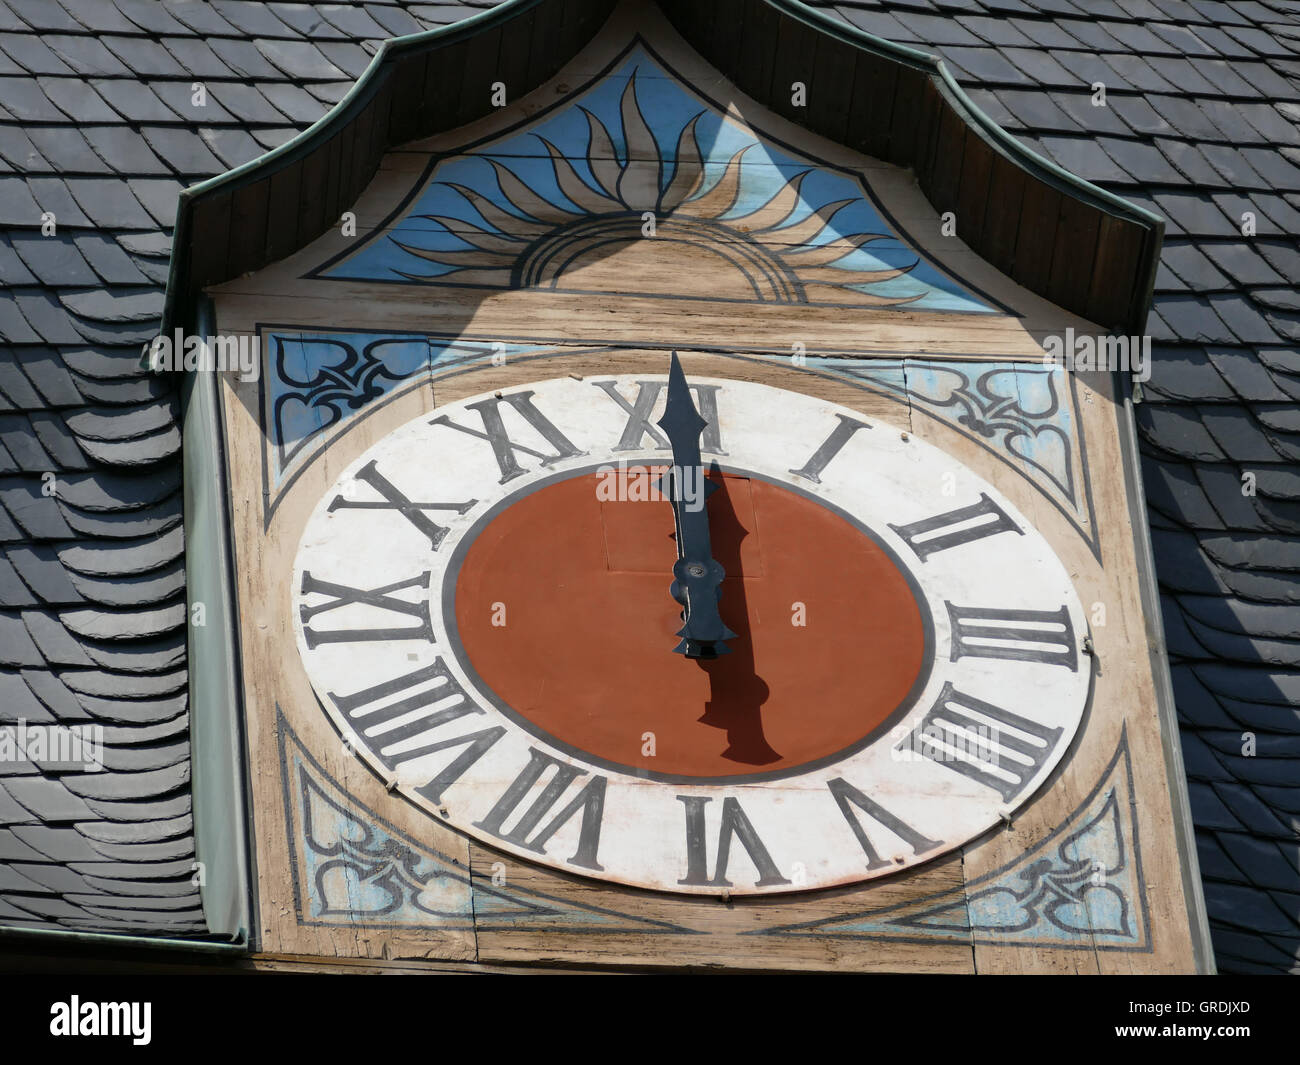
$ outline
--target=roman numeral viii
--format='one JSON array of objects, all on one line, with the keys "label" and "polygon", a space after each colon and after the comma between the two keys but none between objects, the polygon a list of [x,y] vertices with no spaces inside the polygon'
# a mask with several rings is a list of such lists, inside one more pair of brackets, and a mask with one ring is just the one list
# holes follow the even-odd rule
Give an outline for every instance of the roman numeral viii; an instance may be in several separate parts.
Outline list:
[{"label": "roman numeral viii", "polygon": [[328,695],[357,731],[366,737],[366,745],[392,771],[402,763],[450,748],[465,748],[452,762],[416,791],[433,802],[441,802],[442,793],[505,734],[505,728],[499,725],[449,737],[428,735],[460,719],[485,713],[466,694],[441,661],[346,696],[332,692]]},{"label": "roman numeral viii", "polygon": [[[503,395],[499,395],[467,405],[467,409],[475,411],[483,423],[482,431],[458,424],[445,415],[433,419],[430,424],[441,425],[488,442],[501,472],[500,483],[505,483],[526,473],[517,457],[517,453],[537,458],[544,468],[559,460],[584,454],[551,422],[537,409],[532,400],[533,392],[529,390]],[[548,454],[512,440],[504,422],[501,409],[503,404],[514,410],[553,450]]]}]

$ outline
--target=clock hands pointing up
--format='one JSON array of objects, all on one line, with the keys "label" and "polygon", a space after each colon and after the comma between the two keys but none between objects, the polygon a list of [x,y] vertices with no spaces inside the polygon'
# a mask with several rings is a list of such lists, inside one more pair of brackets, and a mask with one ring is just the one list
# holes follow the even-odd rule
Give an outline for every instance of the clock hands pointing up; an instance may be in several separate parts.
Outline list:
[{"label": "clock hands pointing up", "polygon": [[675,350],[672,356],[664,415],[657,422],[669,439],[673,453],[673,465],[663,479],[674,512],[678,558],[673,568],[672,598],[682,606],[683,627],[676,633],[683,638],[674,651],[690,658],[711,659],[730,652],[724,641],[736,636],[722,621],[718,607],[725,570],[712,556],[709,522],[705,501],[717,486],[705,480],[699,438],[707,423],[697,411]]}]

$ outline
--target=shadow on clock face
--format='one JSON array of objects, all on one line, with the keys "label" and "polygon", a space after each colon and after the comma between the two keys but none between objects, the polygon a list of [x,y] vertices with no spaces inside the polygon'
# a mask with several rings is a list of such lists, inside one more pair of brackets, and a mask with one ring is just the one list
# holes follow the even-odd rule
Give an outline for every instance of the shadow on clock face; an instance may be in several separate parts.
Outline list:
[{"label": "shadow on clock face", "polygon": [[736,634],[730,653],[708,662],[675,654],[681,607],[668,594],[676,551],[670,503],[638,491],[633,481],[611,493],[595,471],[558,476],[486,516],[456,552],[454,596],[445,612],[453,646],[475,683],[499,708],[539,738],[594,764],[660,780],[697,783],[773,779],[805,771],[858,749],[903,713],[928,674],[933,647],[928,609],[908,574],[866,528],[816,498],[757,476],[729,470],[711,475],[720,488],[708,500],[713,554],[726,570],[720,605],[723,620]]},{"label": "shadow on clock face", "polygon": [[[752,534],[737,514],[733,491],[738,484],[749,485],[713,472],[708,479],[719,487],[707,500],[714,557],[727,572],[719,613],[738,638],[730,641],[731,653],[719,658],[694,661],[709,677],[710,693],[699,723],[724,730],[727,744],[720,757],[748,766],[766,766],[781,761],[782,755],[771,747],[764,733],[762,710],[771,693],[768,685],[757,672],[750,629],[742,541]],[[752,505],[748,508],[752,524]]]}]

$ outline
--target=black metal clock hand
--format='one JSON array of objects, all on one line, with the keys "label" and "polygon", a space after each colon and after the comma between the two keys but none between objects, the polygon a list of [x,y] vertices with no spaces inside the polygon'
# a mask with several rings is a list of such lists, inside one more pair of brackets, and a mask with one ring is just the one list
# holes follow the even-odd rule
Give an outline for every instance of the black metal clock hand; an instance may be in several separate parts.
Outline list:
[{"label": "black metal clock hand", "polygon": [[706,499],[718,487],[706,481],[700,450],[700,435],[707,424],[697,411],[675,350],[672,355],[664,415],[657,422],[669,439],[673,453],[673,467],[663,478],[674,510],[678,559],[674,566],[670,594],[683,608],[684,626],[676,633],[683,638],[674,650],[691,658],[710,659],[729,652],[724,640],[736,637],[723,623],[718,608],[725,571],[712,555]]}]

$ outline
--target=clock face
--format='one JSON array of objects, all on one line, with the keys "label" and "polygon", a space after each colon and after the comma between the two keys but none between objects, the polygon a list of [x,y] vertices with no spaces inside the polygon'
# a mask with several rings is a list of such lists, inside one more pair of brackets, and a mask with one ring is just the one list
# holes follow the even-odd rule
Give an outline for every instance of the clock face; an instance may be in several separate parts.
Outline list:
[{"label": "clock face", "polygon": [[296,556],[292,606],[300,655],[315,691],[350,752],[428,814],[495,847],[566,872],[659,890],[697,894],[782,892],[822,888],[889,874],[958,847],[998,823],[1033,795],[1068,749],[1088,702],[1092,671],[1082,650],[1087,624],[1068,574],[1043,537],[1003,495],[948,454],[874,417],[803,394],[743,380],[691,378],[690,391],[701,418],[711,556],[725,569],[718,605],[731,652],[712,659],[676,655],[683,608],[671,597],[677,528],[663,473],[674,457],[662,428],[667,374],[548,379],[442,406],[388,435],[343,472],[310,516]]}]

